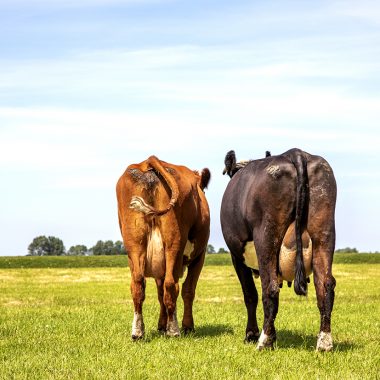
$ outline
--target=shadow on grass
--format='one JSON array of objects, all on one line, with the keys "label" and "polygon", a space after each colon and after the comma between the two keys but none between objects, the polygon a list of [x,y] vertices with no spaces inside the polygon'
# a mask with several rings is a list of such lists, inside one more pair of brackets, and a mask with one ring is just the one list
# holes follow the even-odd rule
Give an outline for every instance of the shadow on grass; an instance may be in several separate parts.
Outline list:
[{"label": "shadow on grass", "polygon": [[204,325],[196,327],[196,329],[194,335],[196,337],[213,337],[226,334],[231,335],[235,332],[234,331],[232,327],[227,325],[221,324],[217,324],[213,325]]},{"label": "shadow on grass", "polygon": [[[277,346],[279,349],[284,348],[302,348],[309,351],[314,351],[316,348],[317,336],[311,335],[303,335],[298,333],[298,332],[286,330],[277,331]],[[343,352],[353,350],[358,348],[357,345],[351,342],[343,341],[334,341],[334,352]]]},{"label": "shadow on grass", "polygon": [[[226,334],[231,335],[235,332],[230,326],[221,324],[214,325],[204,325],[195,327],[195,332],[190,332],[185,335],[181,330],[181,337],[178,339],[185,338],[197,338],[210,337],[214,337]],[[136,343],[148,343],[155,339],[159,338],[172,339],[177,339],[179,338],[168,337],[162,332],[155,330],[150,331],[143,339],[134,341]]]}]

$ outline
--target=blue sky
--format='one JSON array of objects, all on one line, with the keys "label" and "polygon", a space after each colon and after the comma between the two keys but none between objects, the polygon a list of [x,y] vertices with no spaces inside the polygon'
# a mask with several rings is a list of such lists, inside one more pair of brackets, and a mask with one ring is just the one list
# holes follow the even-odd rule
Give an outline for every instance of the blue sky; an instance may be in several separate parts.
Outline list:
[{"label": "blue sky", "polygon": [[351,246],[363,251],[380,251],[378,226],[380,183],[380,6],[376,1],[265,1],[79,0],[0,0],[0,255],[22,255],[27,253],[27,246],[37,235],[53,235],[62,239],[67,249],[76,244],[94,245],[97,240],[120,240],[116,208],[115,183],[128,164],[139,162],[154,154],[163,160],[199,169],[208,166],[213,174],[207,195],[212,215],[210,243],[217,248],[225,246],[219,224],[220,201],[229,179],[222,176],[224,155],[228,150],[235,149],[238,159],[259,158],[269,149],[275,155],[295,146],[325,157],[333,167],[338,185],[337,224],[337,248]]}]

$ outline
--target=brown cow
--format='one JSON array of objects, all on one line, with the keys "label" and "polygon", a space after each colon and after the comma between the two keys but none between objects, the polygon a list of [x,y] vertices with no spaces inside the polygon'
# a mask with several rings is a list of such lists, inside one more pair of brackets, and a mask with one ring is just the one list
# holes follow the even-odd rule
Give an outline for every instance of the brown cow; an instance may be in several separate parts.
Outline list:
[{"label": "brown cow", "polygon": [[134,317],[132,325],[132,340],[141,339],[144,335],[144,327],[142,307],[145,296],[146,277],[153,277],[156,282],[160,307],[160,314],[158,322],[158,330],[164,332],[169,336],[179,336],[180,332],[176,315],[176,303],[179,292],[179,280],[187,266],[188,272],[182,287],[182,296],[184,303],[184,311],[182,329],[186,333],[194,330],[192,308],[196,286],[204,261],[206,248],[209,236],[210,217],[208,204],[203,191],[210,181],[210,171],[204,168],[200,174],[183,166],[179,166],[160,161],[155,155],[139,164],[131,164],[117,182],[117,191],[119,223],[131,270],[131,290],[134,306]]}]

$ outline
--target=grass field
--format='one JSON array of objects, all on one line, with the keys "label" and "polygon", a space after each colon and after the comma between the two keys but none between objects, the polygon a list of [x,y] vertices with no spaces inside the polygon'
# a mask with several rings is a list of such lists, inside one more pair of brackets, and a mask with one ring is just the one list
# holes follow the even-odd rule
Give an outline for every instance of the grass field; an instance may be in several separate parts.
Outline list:
[{"label": "grass field", "polygon": [[[276,323],[278,338],[277,348],[273,351],[257,352],[254,345],[243,344],[246,316],[240,286],[228,255],[209,255],[198,285],[194,312],[196,331],[193,335],[174,339],[165,338],[156,332],[158,305],[154,282],[149,278],[144,309],[146,339],[136,344],[129,339],[133,312],[129,288],[130,277],[126,257],[52,258],[0,258],[0,357],[0,379],[265,379],[380,379],[380,255],[336,254],[333,271],[337,280],[336,299],[332,323],[336,349],[331,353],[315,353],[315,347],[320,318],[312,286],[308,298],[299,298],[286,285],[281,291],[279,312]],[[260,326],[263,320],[261,303],[258,312]],[[182,317],[182,301],[180,300],[177,313]]]}]

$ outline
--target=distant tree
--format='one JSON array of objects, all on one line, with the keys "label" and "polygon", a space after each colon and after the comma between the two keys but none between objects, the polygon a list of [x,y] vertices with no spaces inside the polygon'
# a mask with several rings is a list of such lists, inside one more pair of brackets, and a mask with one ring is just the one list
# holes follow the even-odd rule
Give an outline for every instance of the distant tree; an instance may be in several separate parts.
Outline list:
[{"label": "distant tree", "polygon": [[219,248],[218,253],[217,251],[218,254],[223,253],[228,253],[228,251],[227,251],[223,248]]},{"label": "distant tree", "polygon": [[84,245],[74,245],[76,246],[71,246],[69,250],[67,251],[67,255],[78,256],[82,255],[86,255],[88,252],[88,250],[86,246]]},{"label": "distant tree", "polygon": [[114,242],[110,240],[104,241],[99,240],[94,247],[91,248],[93,255],[115,255],[126,254],[126,252],[123,245],[121,241],[116,241],[114,244]]},{"label": "distant tree", "polygon": [[115,254],[115,250],[113,241],[109,240],[108,240],[104,242],[104,250],[103,254],[106,255],[113,255]]},{"label": "distant tree", "polygon": [[207,246],[206,253],[211,254],[217,253],[215,251],[215,247],[214,249],[213,245],[209,244]]},{"label": "distant tree", "polygon": [[28,247],[28,251],[30,256],[52,256],[57,255],[57,256],[65,254],[65,248],[62,240],[56,237],[52,236],[47,237],[45,236],[39,236],[34,238],[32,242]]},{"label": "distant tree", "polygon": [[355,248],[345,247],[347,248],[338,249],[334,252],[339,253],[358,253],[358,250]]},{"label": "distant tree", "polygon": [[91,249],[93,255],[101,255],[106,254],[105,251],[105,243],[101,240],[99,240]]},{"label": "distant tree", "polygon": [[117,241],[114,243],[115,251],[117,252],[116,254],[122,255],[126,255],[127,253],[125,248],[122,242],[121,241]]}]

